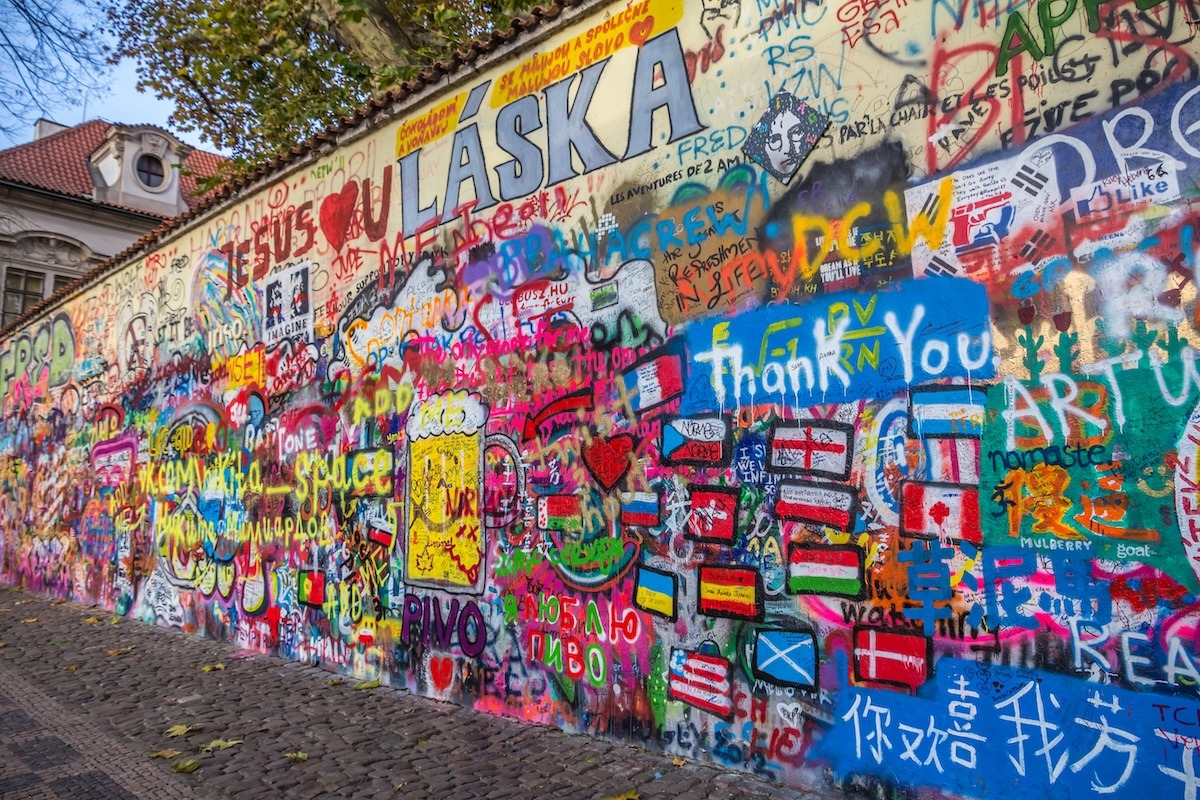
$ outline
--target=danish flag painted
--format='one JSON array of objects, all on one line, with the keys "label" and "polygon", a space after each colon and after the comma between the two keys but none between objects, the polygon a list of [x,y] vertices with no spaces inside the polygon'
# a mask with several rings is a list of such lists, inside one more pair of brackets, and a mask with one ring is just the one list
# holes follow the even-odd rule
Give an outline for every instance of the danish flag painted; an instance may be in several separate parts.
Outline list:
[{"label": "danish flag painted", "polygon": [[956,484],[905,482],[902,487],[901,506],[902,532],[921,538],[958,539],[977,545],[982,544],[978,490],[975,486]]},{"label": "danish flag painted", "polygon": [[854,633],[854,661],[856,677],[860,680],[903,686],[914,689],[927,681],[930,652],[930,640],[920,635],[896,632],[872,628],[857,628]]}]

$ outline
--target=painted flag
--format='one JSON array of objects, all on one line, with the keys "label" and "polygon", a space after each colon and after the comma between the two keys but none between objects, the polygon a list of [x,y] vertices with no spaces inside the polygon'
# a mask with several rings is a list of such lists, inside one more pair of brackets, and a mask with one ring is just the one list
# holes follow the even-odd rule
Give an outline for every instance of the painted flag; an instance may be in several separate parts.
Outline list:
[{"label": "painted flag", "polygon": [[817,688],[817,648],[813,634],[809,631],[773,629],[759,629],[755,636],[753,662],[755,677],[776,685],[808,689]]},{"label": "painted flag", "polygon": [[854,657],[855,677],[859,680],[902,686],[914,689],[927,681],[932,640],[918,634],[897,632],[875,628],[856,628],[854,634]]},{"label": "painted flag", "polygon": [[803,421],[796,423],[782,423],[775,426],[771,432],[769,455],[769,467],[778,471],[846,480],[850,474],[852,459],[853,427],[847,424],[827,421]]},{"label": "painted flag", "polygon": [[662,424],[662,437],[660,451],[664,463],[669,465],[718,466],[727,464],[731,461],[732,447],[731,425],[726,418],[718,416],[700,416],[696,417],[677,417]]},{"label": "painted flag", "polygon": [[561,494],[539,497],[537,501],[538,528],[549,531],[578,532],[582,531],[581,509],[579,498],[575,495]]},{"label": "painted flag", "polygon": [[726,718],[732,717],[733,705],[729,662],[720,657],[680,650],[672,650],[668,683],[669,698],[680,701],[707,712]]},{"label": "painted flag", "polygon": [[661,522],[660,505],[660,496],[655,492],[637,492],[621,495],[621,520],[623,524],[650,527],[658,526]]},{"label": "painted flag", "polygon": [[980,481],[980,464],[981,440],[976,438],[963,438],[926,438],[922,441],[929,480],[933,482],[971,484],[978,485]]},{"label": "painted flag", "polygon": [[860,548],[852,546],[808,546],[794,543],[789,546],[788,573],[788,590],[793,593],[831,595],[856,598],[862,597],[865,589],[864,574],[864,555]]},{"label": "painted flag", "polygon": [[752,567],[701,566],[699,572],[699,609],[702,615],[750,620],[760,620],[763,614],[763,589],[761,574]]},{"label": "painted flag", "polygon": [[736,530],[737,511],[740,494],[740,489],[736,487],[693,485],[689,485],[690,507],[686,525],[685,535],[690,538],[706,542],[730,544],[734,541]]},{"label": "painted flag", "polygon": [[959,539],[977,545],[982,545],[978,488],[973,485],[941,483],[926,483],[907,481],[902,484],[901,501],[901,530],[905,534],[922,538],[934,538]]},{"label": "painted flag", "polygon": [[987,386],[935,386],[911,390],[910,394],[909,417],[909,435],[914,438],[939,437],[982,437],[984,420],[986,415]]},{"label": "painted flag", "polygon": [[677,576],[671,573],[640,565],[636,574],[635,604],[644,611],[672,620],[677,619],[676,602]]},{"label": "painted flag", "polygon": [[298,574],[298,594],[299,602],[312,606],[322,606],[325,601],[325,574],[319,570],[300,570]]},{"label": "painted flag", "polygon": [[827,525],[847,532],[853,528],[855,516],[855,492],[847,487],[815,482],[785,481],[780,483],[775,513],[784,518],[815,524]]},{"label": "painted flag", "polygon": [[629,396],[632,409],[636,412],[644,412],[663,404],[683,393],[683,367],[681,358],[676,353],[669,352],[656,355],[652,355],[623,373],[622,378],[624,389]]}]

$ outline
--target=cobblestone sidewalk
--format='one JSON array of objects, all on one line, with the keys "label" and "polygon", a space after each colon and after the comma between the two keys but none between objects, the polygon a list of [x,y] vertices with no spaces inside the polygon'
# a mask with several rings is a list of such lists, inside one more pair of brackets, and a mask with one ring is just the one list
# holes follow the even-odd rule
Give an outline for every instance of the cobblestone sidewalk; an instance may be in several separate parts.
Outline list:
[{"label": "cobblestone sidewalk", "polygon": [[[357,692],[352,682],[330,686],[330,674],[313,667],[234,650],[233,646],[125,620],[112,625],[108,614],[0,586],[0,799],[67,798],[71,800],[142,798],[454,798],[541,798],[601,800],[633,790],[643,799],[841,797],[835,789],[820,787],[806,793],[691,762],[682,765],[640,749],[514,722],[384,688]],[[171,765],[196,757],[200,766],[187,775],[174,772]],[[205,755],[199,749],[217,739],[240,742]],[[165,732],[174,725],[193,726],[185,735],[170,739]],[[181,750],[172,758],[151,758],[151,752]],[[200,667],[218,662],[226,668],[205,673]],[[287,753],[307,753],[307,760],[288,759]]]}]

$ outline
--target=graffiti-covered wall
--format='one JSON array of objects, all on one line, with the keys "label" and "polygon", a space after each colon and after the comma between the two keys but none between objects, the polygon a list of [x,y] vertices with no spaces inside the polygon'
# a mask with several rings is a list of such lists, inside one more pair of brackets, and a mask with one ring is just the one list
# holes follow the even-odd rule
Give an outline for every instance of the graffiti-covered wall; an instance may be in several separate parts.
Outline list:
[{"label": "graffiti-covered wall", "polygon": [[557,16],[463,71],[223,202],[0,342],[0,548],[4,581],[500,714],[803,783],[828,775],[852,788],[985,797],[1196,796],[1200,723],[1200,372],[1196,367],[1200,144],[1199,6],[1192,0],[874,0],[640,0]]}]

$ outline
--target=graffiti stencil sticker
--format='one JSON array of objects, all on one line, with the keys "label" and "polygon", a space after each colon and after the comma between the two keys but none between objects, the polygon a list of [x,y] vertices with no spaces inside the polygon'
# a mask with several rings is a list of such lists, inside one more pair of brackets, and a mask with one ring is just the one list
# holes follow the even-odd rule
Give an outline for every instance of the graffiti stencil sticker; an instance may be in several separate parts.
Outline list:
[{"label": "graffiti stencil sticker", "polygon": [[265,281],[264,298],[266,312],[264,316],[264,340],[269,347],[285,339],[308,341],[312,339],[312,316],[310,308],[310,271],[308,262],[302,262],[270,276]]},{"label": "graffiti stencil sticker", "polygon": [[477,396],[463,391],[432,396],[413,409],[407,424],[409,443],[407,533],[405,557],[405,582],[411,585],[434,587],[449,591],[478,593],[482,590],[484,549],[481,495],[484,435],[482,430],[488,413]]}]

